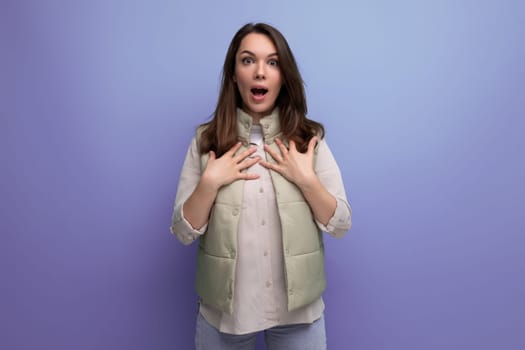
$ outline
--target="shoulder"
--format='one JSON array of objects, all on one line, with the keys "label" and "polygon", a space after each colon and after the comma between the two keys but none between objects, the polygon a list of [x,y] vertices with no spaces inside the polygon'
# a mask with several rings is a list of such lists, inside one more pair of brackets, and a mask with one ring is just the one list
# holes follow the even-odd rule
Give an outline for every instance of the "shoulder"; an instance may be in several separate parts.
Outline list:
[{"label": "shoulder", "polygon": [[210,126],[211,125],[205,124],[201,124],[196,128],[195,133],[195,138],[197,145],[198,149],[201,150],[201,146],[202,146],[201,142],[203,141],[205,145],[209,144],[209,138],[210,136],[208,131]]},{"label": "shoulder", "polygon": [[315,148],[316,154],[320,148],[325,148],[326,146],[326,138],[324,133],[317,132],[312,136],[317,138],[317,142],[316,143]]},{"label": "shoulder", "polygon": [[199,140],[203,133],[207,128],[207,125],[200,125],[196,128],[195,133],[195,137],[198,141]]}]

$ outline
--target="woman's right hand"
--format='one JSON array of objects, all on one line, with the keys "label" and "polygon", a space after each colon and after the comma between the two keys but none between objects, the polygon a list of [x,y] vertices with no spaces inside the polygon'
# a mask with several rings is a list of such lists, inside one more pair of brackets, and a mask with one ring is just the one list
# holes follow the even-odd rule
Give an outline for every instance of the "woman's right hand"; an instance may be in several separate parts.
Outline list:
[{"label": "woman's right hand", "polygon": [[236,180],[241,179],[249,180],[258,178],[258,175],[244,172],[242,171],[260,161],[260,157],[248,158],[256,151],[256,147],[252,147],[236,155],[235,154],[241,146],[240,141],[220,157],[216,158],[215,152],[210,151],[207,165],[199,180],[195,189],[183,205],[183,213],[184,217],[194,229],[201,229],[208,221],[210,213],[220,187],[231,183]]},{"label": "woman's right hand", "polygon": [[220,187],[227,185],[237,180],[242,179],[246,180],[257,179],[260,175],[243,172],[246,169],[260,161],[260,157],[258,156],[251,158],[249,157],[258,149],[254,146],[236,155],[236,153],[242,145],[240,141],[218,159],[213,151],[209,151],[209,158],[205,169],[200,180],[213,188],[213,189],[218,191]]}]

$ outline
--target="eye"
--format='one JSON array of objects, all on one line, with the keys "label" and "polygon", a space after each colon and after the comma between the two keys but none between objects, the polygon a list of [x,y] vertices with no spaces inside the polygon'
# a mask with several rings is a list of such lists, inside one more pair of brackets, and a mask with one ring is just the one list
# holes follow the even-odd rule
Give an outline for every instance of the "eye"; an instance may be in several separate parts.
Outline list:
[{"label": "eye", "polygon": [[279,66],[279,64],[278,60],[274,59],[272,59],[268,61],[268,64],[271,66],[275,66],[275,67]]},{"label": "eye", "polygon": [[254,63],[254,59],[251,57],[245,57],[241,59],[241,62],[246,65]]}]

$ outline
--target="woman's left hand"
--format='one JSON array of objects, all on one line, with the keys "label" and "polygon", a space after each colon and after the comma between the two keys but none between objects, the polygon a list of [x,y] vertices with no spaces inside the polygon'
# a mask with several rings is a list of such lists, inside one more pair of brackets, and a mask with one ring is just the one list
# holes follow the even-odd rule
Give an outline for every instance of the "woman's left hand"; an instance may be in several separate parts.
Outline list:
[{"label": "woman's left hand", "polygon": [[306,153],[300,153],[297,149],[294,141],[289,141],[289,148],[288,150],[280,139],[276,139],[276,143],[279,147],[280,153],[272,149],[269,145],[265,144],[264,149],[269,153],[276,163],[270,163],[263,160],[259,161],[261,165],[277,172],[290,181],[294,183],[300,188],[307,185],[313,181],[316,181],[317,176],[314,170],[314,149],[318,139],[316,135],[309,141]]}]

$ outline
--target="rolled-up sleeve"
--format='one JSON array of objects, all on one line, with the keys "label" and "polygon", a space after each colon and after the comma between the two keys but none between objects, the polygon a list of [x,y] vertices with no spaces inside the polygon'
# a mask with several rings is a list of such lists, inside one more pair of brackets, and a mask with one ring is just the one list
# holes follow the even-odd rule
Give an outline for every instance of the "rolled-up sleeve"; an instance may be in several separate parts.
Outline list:
[{"label": "rolled-up sleeve", "polygon": [[345,189],[340,171],[334,157],[325,140],[319,141],[317,149],[317,156],[315,166],[315,171],[320,181],[329,193],[335,197],[336,201],[336,209],[333,215],[326,226],[316,220],[317,225],[321,230],[326,232],[335,237],[341,237],[351,228],[351,217],[352,211],[347,199]]},{"label": "rolled-up sleeve", "polygon": [[182,243],[187,245],[191,243],[201,235],[205,233],[207,228],[207,223],[202,227],[197,229],[192,227],[190,223],[185,219],[183,211],[183,205],[195,189],[201,176],[200,160],[200,156],[197,148],[196,139],[193,138],[187,152],[179,180],[174,206],[170,230]]}]

